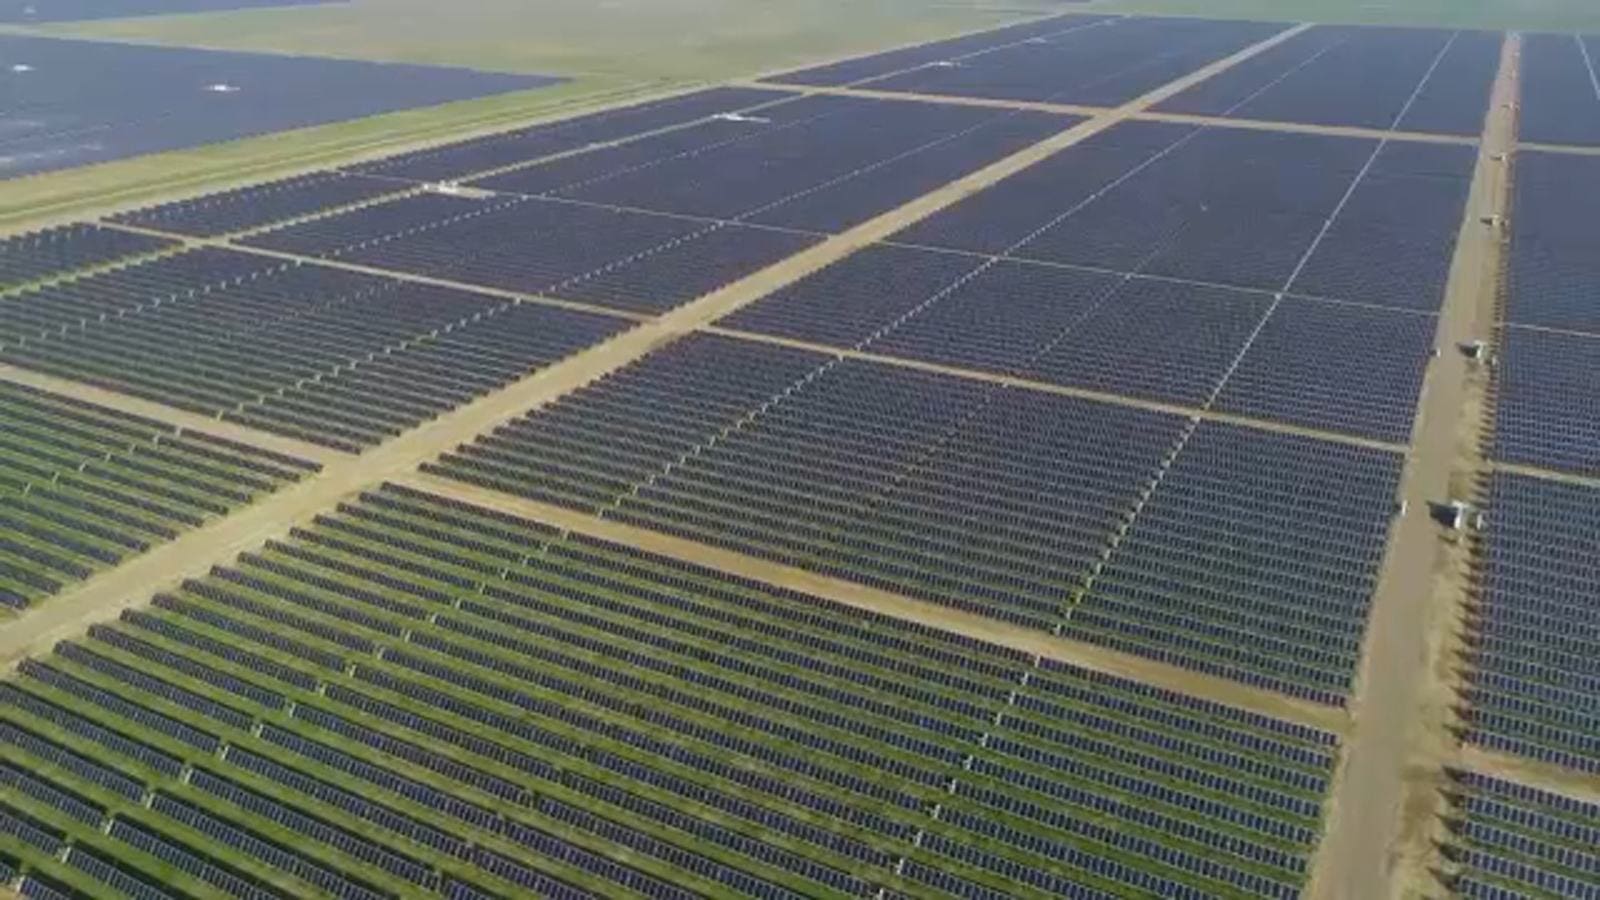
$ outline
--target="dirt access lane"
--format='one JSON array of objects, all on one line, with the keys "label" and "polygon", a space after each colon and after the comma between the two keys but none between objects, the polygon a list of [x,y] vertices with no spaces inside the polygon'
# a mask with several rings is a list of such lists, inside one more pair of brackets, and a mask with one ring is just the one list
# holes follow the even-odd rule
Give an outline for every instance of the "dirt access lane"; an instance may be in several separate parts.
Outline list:
[{"label": "dirt access lane", "polygon": [[1460,473],[1477,471],[1479,431],[1469,398],[1470,368],[1456,344],[1483,336],[1491,329],[1502,248],[1501,233],[1481,220],[1506,211],[1509,193],[1504,155],[1514,146],[1520,38],[1512,34],[1505,42],[1440,318],[1436,346],[1441,349],[1424,382],[1411,454],[1402,475],[1401,494],[1409,509],[1396,525],[1374,597],[1351,709],[1353,725],[1330,796],[1326,832],[1314,864],[1307,896],[1345,900],[1375,900],[1428,893],[1429,870],[1437,861],[1432,839],[1441,809],[1442,768],[1452,755],[1451,708],[1456,699],[1450,648],[1462,613],[1461,546],[1446,540],[1429,515],[1428,502],[1449,499]]},{"label": "dirt access lane", "polygon": [[402,435],[358,457],[333,460],[322,472],[243,510],[221,518],[111,570],[101,573],[28,611],[0,629],[0,666],[10,667],[97,622],[113,619],[125,608],[145,604],[154,593],[203,574],[271,538],[285,536],[291,528],[384,481],[409,475],[423,462],[630,363],[657,348],[942,209],[1065,148],[1109,128],[1191,86],[1305,31],[1311,26],[1302,23],[1122,106],[1094,117],[774,265],[603,342]]}]

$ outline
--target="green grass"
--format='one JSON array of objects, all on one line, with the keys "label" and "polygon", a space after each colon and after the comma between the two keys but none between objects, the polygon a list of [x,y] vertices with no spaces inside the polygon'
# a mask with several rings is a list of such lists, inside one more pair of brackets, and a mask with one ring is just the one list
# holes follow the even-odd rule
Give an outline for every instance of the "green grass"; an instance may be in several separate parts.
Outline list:
[{"label": "green grass", "polygon": [[1021,18],[1029,8],[1050,9],[1048,2],[1007,3],[1004,8],[986,9],[982,3],[940,0],[515,0],[457,0],[446,5],[429,0],[356,0],[348,4],[189,16],[144,18],[51,27],[52,33],[243,50],[261,50],[363,59],[461,65],[484,69],[632,80],[689,80],[722,79],[984,27]]}]

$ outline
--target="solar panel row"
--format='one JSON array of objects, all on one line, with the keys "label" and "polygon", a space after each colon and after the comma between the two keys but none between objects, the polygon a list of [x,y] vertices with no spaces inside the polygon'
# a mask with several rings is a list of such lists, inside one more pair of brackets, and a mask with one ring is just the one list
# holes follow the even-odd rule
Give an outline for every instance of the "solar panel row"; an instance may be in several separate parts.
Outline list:
[{"label": "solar panel row", "polygon": [[1600,474],[1600,392],[1600,339],[1590,336],[1506,326],[1499,329],[1499,352],[1494,371],[1495,428],[1491,452],[1494,459],[1580,474]]},{"label": "solar panel row", "polygon": [[406,189],[405,185],[389,181],[329,171],[298,176],[155,206],[113,216],[108,221],[189,236],[214,237],[240,232],[345,206],[365,203]]},{"label": "solar panel row", "polygon": [[349,167],[353,172],[423,181],[447,181],[631,137],[648,132],[695,123],[710,117],[744,110],[789,98],[787,94],[775,91],[740,88],[716,88],[648,102],[619,107],[397,155]]},{"label": "solar panel row", "polygon": [[135,555],[295,481],[318,468],[314,464],[176,428],[56,394],[0,382],[0,546],[0,607],[22,608]]},{"label": "solar panel row", "polygon": [[[527,890],[573,898],[630,889],[665,898],[719,890],[764,897],[874,893],[922,882],[1001,896],[1011,884],[1056,885],[1110,897],[1138,886],[1181,897],[1237,892],[1292,898],[1302,880],[1333,758],[1332,735],[1062,664],[1047,665],[965,638],[588,538],[406,489],[387,487],[183,590],[30,664],[0,694],[6,758],[29,762],[27,808],[4,820],[14,834],[29,828],[106,885],[150,881],[152,857],[211,887],[262,899],[316,887],[342,897],[376,897],[407,884],[465,897]],[[275,660],[276,673],[242,664],[223,647]],[[91,819],[107,827],[66,833],[51,823]],[[184,758],[194,773],[151,768],[158,758]],[[49,856],[27,853],[34,872],[60,872]],[[339,657],[325,667],[291,647]]]},{"label": "solar panel row", "polygon": [[354,452],[439,414],[626,328],[623,320],[205,247],[155,262],[60,284],[16,297],[0,319],[0,357],[11,362]]},{"label": "solar panel row", "polygon": [[1600,844],[1600,807],[1485,775],[1460,771],[1452,773],[1458,816],[1450,849],[1462,869],[1454,878],[1454,886],[1460,896],[1480,900],[1510,900],[1514,898],[1554,896],[1576,898],[1600,898],[1600,856],[1594,851]]},{"label": "solar panel row", "polygon": [[1600,637],[1589,616],[1588,600],[1600,586],[1592,561],[1592,545],[1600,523],[1600,490],[1519,475],[1495,474],[1490,484],[1488,523],[1478,545],[1482,587],[1475,611],[1470,697],[1470,739],[1491,748],[1583,770],[1600,772],[1600,707],[1595,690],[1599,685],[1591,666]]},{"label": "solar panel row", "polygon": [[80,270],[156,253],[177,246],[174,241],[86,224],[75,224],[30,232],[0,240],[0,289],[10,289]]}]

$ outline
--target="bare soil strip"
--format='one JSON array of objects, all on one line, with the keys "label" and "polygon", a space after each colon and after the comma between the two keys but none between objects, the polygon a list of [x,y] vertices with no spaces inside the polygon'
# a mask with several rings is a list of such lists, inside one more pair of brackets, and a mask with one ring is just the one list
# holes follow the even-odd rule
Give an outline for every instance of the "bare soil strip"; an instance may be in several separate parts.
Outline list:
[{"label": "bare soil strip", "polygon": [[416,473],[394,479],[395,483],[553,525],[566,531],[584,534],[805,593],[912,622],[951,631],[1047,659],[1053,659],[1188,694],[1200,696],[1277,718],[1344,734],[1348,719],[1342,710],[1112,650],[866,586],[650,530],[436,476]]},{"label": "bare soil strip", "polygon": [[[19,616],[0,630],[0,666],[10,666],[93,624],[116,618],[124,608],[145,603],[153,593],[201,575],[322,512],[385,481],[414,475],[417,466],[460,444],[637,360],[647,353],[944,208],[988,186],[1310,28],[1301,24],[1202,68],[1128,104],[1073,127],[739,281],[638,326],[408,432],[359,456],[333,460],[321,473],[88,580]],[[1185,687],[1223,700],[1255,694],[1230,683],[1212,683],[1185,672]],[[1272,698],[1295,720],[1339,723],[1343,713],[1304,706],[1286,698]]]},{"label": "bare soil strip", "polygon": [[325,447],[188,411],[77,381],[0,363],[0,381],[46,391],[157,421],[185,431],[200,432],[325,465],[333,461],[349,459],[348,454]]},{"label": "bare soil strip", "polygon": [[811,351],[849,359],[855,359],[1024,389],[1205,420],[1238,425],[1268,432],[1305,436],[1334,443],[1392,452],[1407,452],[1408,446],[1235,414],[1217,412],[1206,409],[1051,383],[937,363],[722,327],[708,326],[699,330],[706,333]]},{"label": "bare soil strip", "polygon": [[1600,146],[1587,146],[1552,144],[1535,142],[1518,142],[1518,149],[1543,152],[1576,155],[1587,155],[1600,156]]},{"label": "bare soil strip", "polygon": [[1458,768],[1529,786],[1538,789],[1574,798],[1587,803],[1600,804],[1600,774],[1585,773],[1525,758],[1496,752],[1472,745],[1462,747],[1455,763]]},{"label": "bare soil strip", "polygon": [[1529,465],[1498,462],[1493,462],[1488,467],[1491,471],[1528,476],[1575,485],[1600,489],[1600,476],[1587,476]]},{"label": "bare soil strip", "polygon": [[[1469,145],[1477,144],[1479,137],[1352,126],[1325,125],[1196,114],[1161,112],[1147,109],[1132,117],[1141,121],[1158,121],[1219,127],[1399,141]],[[753,81],[739,83],[748,87],[776,88],[797,93],[922,102],[949,105],[1094,116],[1111,111],[1106,107],[1088,105],[896,91],[844,86],[812,86],[758,83]],[[1579,152],[1588,148],[1569,148]]]},{"label": "bare soil strip", "polygon": [[1402,474],[1401,495],[1409,511],[1397,520],[1373,603],[1351,710],[1354,725],[1331,791],[1326,833],[1313,866],[1308,896],[1354,900],[1430,894],[1430,871],[1439,861],[1434,843],[1443,810],[1443,767],[1454,754],[1452,707],[1457,699],[1452,649],[1459,632],[1466,584],[1464,546],[1445,539],[1429,515],[1429,501],[1447,501],[1461,486],[1461,475],[1477,471],[1479,430],[1468,389],[1474,374],[1457,344],[1482,337],[1492,328],[1502,244],[1500,232],[1481,219],[1505,213],[1509,194],[1504,154],[1513,147],[1520,37],[1506,39],[1440,320],[1436,346],[1442,351],[1425,378],[1410,461]]}]

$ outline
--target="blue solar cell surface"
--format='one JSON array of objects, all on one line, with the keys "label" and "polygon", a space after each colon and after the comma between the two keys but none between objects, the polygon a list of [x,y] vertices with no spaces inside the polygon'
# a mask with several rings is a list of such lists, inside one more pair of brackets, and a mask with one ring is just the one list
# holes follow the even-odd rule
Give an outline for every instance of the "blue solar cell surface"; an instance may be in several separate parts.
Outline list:
[{"label": "blue solar cell surface", "polygon": [[1454,883],[1459,896],[1476,900],[1516,900],[1531,897],[1556,897],[1594,900],[1600,892],[1600,805],[1478,773],[1453,770],[1451,789],[1458,817],[1449,851],[1461,870]]},{"label": "blue solar cell surface", "polygon": [[1221,390],[1215,409],[1398,443],[1408,443],[1421,384],[1434,346],[1437,322],[1434,316],[1288,297],[1278,303]]},{"label": "blue solar cell surface", "polygon": [[933,61],[902,72],[864,80],[860,85],[878,90],[1112,106],[1124,103],[1275,34],[1285,28],[1281,24],[1178,18],[1130,17],[1088,22],[1062,33],[1041,35],[979,53]]},{"label": "blue solar cell surface", "polygon": [[1511,218],[1512,236],[1505,318],[1512,323],[1600,335],[1600,233],[1593,225],[1593,199],[1600,190],[1600,157],[1522,151],[1516,155],[1513,181],[1514,203]]},{"label": "blue solar cell surface", "polygon": [[1483,32],[1332,26],[1317,26],[1157,105],[1159,111],[1203,114],[1269,120],[1476,135],[1482,130],[1490,89],[1499,62],[1501,35]]},{"label": "blue solar cell surface", "polygon": [[489,73],[470,69],[149,46],[0,34],[0,57],[8,65],[0,73],[10,125],[0,135],[0,179],[374,115],[381,113],[551,85],[562,79],[543,76]]},{"label": "blue solar cell surface", "polygon": [[1469,740],[1496,750],[1590,772],[1600,772],[1600,682],[1592,663],[1600,653],[1600,631],[1593,618],[1593,599],[1600,590],[1600,574],[1594,564],[1595,541],[1600,532],[1600,489],[1501,472],[1491,480],[1486,529],[1478,546],[1483,584],[1476,611],[1478,622],[1471,658]]},{"label": "blue solar cell surface", "polygon": [[1600,475],[1600,337],[1507,326],[1500,330],[1500,351],[1495,371],[1495,429],[1492,450],[1494,459],[1581,474]]},{"label": "blue solar cell surface", "polygon": [[873,246],[721,320],[722,326],[1138,397],[1198,405],[1209,398],[1271,306],[1272,295],[1117,274],[889,245]]},{"label": "blue solar cell surface", "polygon": [[1600,35],[1532,34],[1525,36],[1522,50],[1520,136],[1523,141],[1559,144],[1600,145],[1600,80],[1595,72],[1600,60]]},{"label": "blue solar cell surface", "polygon": [[1398,454],[1202,421],[1161,478],[1066,617],[1064,634],[1324,703],[1342,704],[1356,667],[1369,604],[1393,513],[1402,457]]}]

